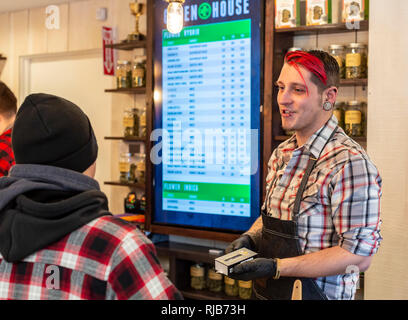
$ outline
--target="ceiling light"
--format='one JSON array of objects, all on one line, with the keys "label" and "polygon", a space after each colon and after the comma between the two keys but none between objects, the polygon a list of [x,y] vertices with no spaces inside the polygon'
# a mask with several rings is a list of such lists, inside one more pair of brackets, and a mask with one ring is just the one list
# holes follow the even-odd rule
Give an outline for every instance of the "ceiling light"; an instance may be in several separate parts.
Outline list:
[{"label": "ceiling light", "polygon": [[182,30],[183,26],[184,19],[183,8],[182,4],[186,1],[184,0],[165,0],[170,3],[169,4],[167,10],[167,30],[171,33],[176,34],[178,33]]}]

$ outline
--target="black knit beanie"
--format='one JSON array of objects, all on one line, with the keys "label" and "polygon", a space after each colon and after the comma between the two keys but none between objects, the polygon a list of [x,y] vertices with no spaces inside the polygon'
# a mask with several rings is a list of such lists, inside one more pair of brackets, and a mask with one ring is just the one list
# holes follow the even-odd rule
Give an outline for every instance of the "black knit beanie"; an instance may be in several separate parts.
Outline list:
[{"label": "black knit beanie", "polygon": [[91,125],[88,118],[80,108],[71,102],[62,98],[56,96],[45,94],[34,94],[27,96],[17,113],[12,132],[12,146],[16,164],[37,164],[54,166],[69,169],[82,173],[94,163],[97,157],[98,147],[96,139]]}]

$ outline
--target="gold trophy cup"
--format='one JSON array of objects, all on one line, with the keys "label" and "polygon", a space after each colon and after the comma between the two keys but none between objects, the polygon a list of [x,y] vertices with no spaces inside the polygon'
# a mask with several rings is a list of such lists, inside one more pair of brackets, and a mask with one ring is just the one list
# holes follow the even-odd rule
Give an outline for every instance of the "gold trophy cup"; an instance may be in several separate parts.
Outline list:
[{"label": "gold trophy cup", "polygon": [[145,39],[145,36],[139,32],[139,17],[145,13],[146,5],[141,3],[133,2],[134,3],[129,3],[129,5],[132,15],[134,15],[136,20],[135,26],[135,30],[133,33],[129,34],[127,40],[130,41],[141,40]]}]

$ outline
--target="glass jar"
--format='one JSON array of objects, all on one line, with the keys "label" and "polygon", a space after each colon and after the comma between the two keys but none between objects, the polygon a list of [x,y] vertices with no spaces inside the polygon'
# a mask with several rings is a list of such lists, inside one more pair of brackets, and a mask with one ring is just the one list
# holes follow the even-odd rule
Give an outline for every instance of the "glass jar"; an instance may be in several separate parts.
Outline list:
[{"label": "glass jar", "polygon": [[340,76],[341,80],[345,78],[345,63],[346,65],[345,56],[345,48],[343,45],[339,45],[333,44],[329,46],[329,52],[336,60],[339,66]]},{"label": "glass jar", "polygon": [[234,297],[239,295],[239,292],[238,281],[229,277],[225,276],[224,279],[224,291],[227,296],[229,296]]},{"label": "glass jar", "polygon": [[117,62],[116,73],[117,87],[118,89],[125,88],[129,88],[131,87],[132,77],[132,73],[130,61],[120,60],[118,61]]},{"label": "glass jar", "polygon": [[216,272],[214,268],[212,268],[208,270],[207,286],[210,291],[215,292],[221,292],[223,287],[223,275],[219,273]]},{"label": "glass jar", "polygon": [[193,289],[198,290],[203,290],[205,287],[205,269],[203,265],[201,264],[195,264],[190,267],[190,272],[191,280],[190,284]]},{"label": "glass jar", "polygon": [[244,281],[240,280],[238,281],[239,289],[239,297],[242,299],[250,299],[252,294],[252,281]]},{"label": "glass jar", "polygon": [[140,212],[141,214],[145,214],[146,206],[146,197],[144,193],[141,197],[140,202]]},{"label": "glass jar", "polygon": [[343,106],[344,108],[344,102],[342,102],[336,101],[333,111],[333,113],[337,119],[338,120],[338,124],[344,131],[344,111]]},{"label": "glass jar", "polygon": [[139,114],[139,110],[135,108],[125,110],[123,119],[124,135],[125,137],[136,136],[138,136],[139,132],[140,121]]},{"label": "glass jar", "polygon": [[345,127],[345,133],[351,137],[357,137],[363,135],[363,122],[362,103],[358,101],[353,100],[348,102],[345,107],[345,115],[344,119]]},{"label": "glass jar", "polygon": [[144,109],[140,114],[140,137],[146,137],[147,133],[146,122],[146,110]]},{"label": "glass jar", "polygon": [[145,60],[138,58],[140,59],[135,59],[134,62],[132,72],[132,87],[140,87],[145,86],[145,75],[146,73]]},{"label": "glass jar", "polygon": [[120,182],[123,183],[134,183],[137,181],[136,178],[136,166],[133,162],[131,153],[122,153],[120,156],[119,166],[120,176]]},{"label": "glass jar", "polygon": [[145,183],[145,179],[146,163],[146,155],[142,153],[138,153],[134,155],[135,159],[136,169],[136,177],[137,181],[141,183]]},{"label": "glass jar", "polygon": [[352,43],[347,46],[346,55],[346,79],[363,79],[367,78],[367,45],[360,43]]}]

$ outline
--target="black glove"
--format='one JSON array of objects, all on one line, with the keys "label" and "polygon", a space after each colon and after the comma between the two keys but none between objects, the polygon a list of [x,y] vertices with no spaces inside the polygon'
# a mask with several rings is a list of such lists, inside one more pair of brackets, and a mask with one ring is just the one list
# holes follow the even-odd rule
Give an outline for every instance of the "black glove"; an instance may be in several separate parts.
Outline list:
[{"label": "black glove", "polygon": [[242,235],[237,239],[230,243],[226,249],[225,250],[225,254],[227,254],[233,251],[237,250],[241,248],[246,248],[252,250],[256,249],[255,248],[255,244],[251,237],[247,235]]},{"label": "black glove", "polygon": [[259,278],[267,278],[276,276],[277,263],[275,259],[261,258],[256,258],[256,259],[241,263],[237,265],[233,268],[233,272],[228,276],[237,280],[242,280],[246,281],[253,280]]}]

